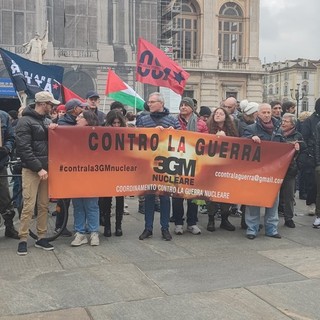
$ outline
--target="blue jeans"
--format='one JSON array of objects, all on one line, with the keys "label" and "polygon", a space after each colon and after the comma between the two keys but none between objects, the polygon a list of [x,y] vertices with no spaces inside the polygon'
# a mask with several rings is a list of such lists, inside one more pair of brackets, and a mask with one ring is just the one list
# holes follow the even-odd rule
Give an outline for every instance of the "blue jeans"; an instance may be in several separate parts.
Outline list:
[{"label": "blue jeans", "polygon": [[[279,222],[278,212],[279,196],[278,192],[275,202],[271,208],[265,208],[265,214],[264,218],[265,228],[265,234],[270,236],[278,233],[277,227]],[[260,207],[254,206],[246,206],[245,217],[245,221],[247,225],[247,235],[252,234],[256,236],[259,230],[260,218]]]},{"label": "blue jeans", "polygon": [[16,208],[20,208],[22,205],[22,191],[21,193],[22,185],[22,179],[20,176],[16,176],[12,178],[13,182],[13,190],[12,188],[13,196],[13,202]]},{"label": "blue jeans", "polygon": [[[155,209],[155,195],[153,194],[149,194],[145,196],[145,229],[151,231],[153,230],[154,213]],[[160,200],[160,221],[161,229],[164,230],[168,230],[169,228],[170,210],[170,197],[168,196],[159,196]]]},{"label": "blue jeans", "polygon": [[[173,216],[175,221],[175,225],[183,225],[184,207],[184,200],[186,199],[180,198],[172,198],[172,200]],[[187,225],[189,226],[196,225],[197,221],[198,205],[192,202],[192,199],[188,199],[187,202]]]},{"label": "blue jeans", "polygon": [[92,232],[99,232],[99,213],[98,198],[76,198],[72,199],[74,210],[74,228],[75,232],[78,232],[83,234],[87,231],[91,233]]}]

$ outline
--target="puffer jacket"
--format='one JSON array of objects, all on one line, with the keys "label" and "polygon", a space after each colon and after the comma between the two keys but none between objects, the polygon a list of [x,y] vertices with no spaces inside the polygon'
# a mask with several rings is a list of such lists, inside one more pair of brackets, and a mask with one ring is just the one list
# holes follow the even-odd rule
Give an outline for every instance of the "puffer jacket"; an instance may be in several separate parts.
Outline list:
[{"label": "puffer jacket", "polygon": [[21,159],[22,168],[27,168],[35,172],[39,172],[41,169],[48,170],[48,126],[52,121],[44,116],[36,112],[32,107],[28,106],[25,109],[15,128],[16,134],[16,140],[17,154]]},{"label": "puffer jacket", "polygon": [[152,128],[154,127],[161,126],[165,128],[172,127],[175,129],[181,129],[178,119],[171,115],[170,114],[168,109],[166,108],[165,107],[163,112],[155,112],[151,113],[138,117],[136,123],[136,127]]},{"label": "puffer jacket", "polygon": [[[1,145],[7,149],[8,153],[9,153],[13,150],[14,146],[15,138],[14,131],[11,125],[9,115],[4,111],[0,110],[1,133],[2,142]],[[0,169],[4,167],[6,162],[8,162],[9,158],[9,154],[1,159],[0,160]]]},{"label": "puffer jacket", "polygon": [[58,119],[57,124],[63,126],[73,126],[77,124],[76,117],[68,113],[67,112],[64,116]]},{"label": "puffer jacket", "polygon": [[250,138],[254,137],[252,136],[257,136],[262,140],[268,141],[283,142],[285,141],[283,136],[281,130],[279,122],[275,118],[271,118],[274,125],[274,130],[271,135],[267,132],[264,129],[261,124],[261,119],[257,118],[255,123],[250,125],[245,128],[244,127],[243,137]]}]

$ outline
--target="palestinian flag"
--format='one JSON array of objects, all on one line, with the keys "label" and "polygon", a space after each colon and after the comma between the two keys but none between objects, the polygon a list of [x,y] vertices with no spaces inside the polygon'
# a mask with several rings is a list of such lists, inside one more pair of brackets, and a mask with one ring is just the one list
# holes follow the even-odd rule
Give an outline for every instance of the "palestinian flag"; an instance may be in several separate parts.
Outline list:
[{"label": "palestinian flag", "polygon": [[108,73],[105,94],[109,97],[124,104],[124,105],[128,105],[134,107],[139,110],[144,110],[144,101],[129,85],[124,82],[109,68]]}]

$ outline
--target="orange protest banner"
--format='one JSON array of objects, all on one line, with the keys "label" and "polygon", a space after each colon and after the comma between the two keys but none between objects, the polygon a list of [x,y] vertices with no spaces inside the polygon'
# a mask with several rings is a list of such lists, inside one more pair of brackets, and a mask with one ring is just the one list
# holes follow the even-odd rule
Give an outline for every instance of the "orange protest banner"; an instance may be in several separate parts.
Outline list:
[{"label": "orange protest banner", "polygon": [[141,195],[149,193],[165,194],[178,197],[201,199],[230,203],[237,203],[270,207],[273,203],[294,153],[294,146],[288,143],[264,142],[257,144],[248,139],[202,134],[187,131],[131,128],[89,127],[60,127],[49,131],[49,197],[54,198],[67,198],[107,196]]}]

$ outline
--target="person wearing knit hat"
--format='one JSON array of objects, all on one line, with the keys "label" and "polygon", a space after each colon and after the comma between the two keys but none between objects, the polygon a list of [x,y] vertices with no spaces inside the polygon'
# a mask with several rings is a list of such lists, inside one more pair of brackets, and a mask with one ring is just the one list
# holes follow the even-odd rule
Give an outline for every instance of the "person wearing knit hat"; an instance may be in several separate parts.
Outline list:
[{"label": "person wearing knit hat", "polygon": [[255,102],[248,102],[244,108],[242,114],[241,114],[238,116],[239,122],[238,121],[239,136],[242,136],[243,133],[245,128],[249,125],[253,124],[254,123],[258,113],[259,104]]},{"label": "person wearing knit hat", "polygon": [[66,113],[66,109],[65,105],[62,104],[60,105],[56,108],[56,112],[58,113],[58,118],[59,118],[65,115]]},{"label": "person wearing knit hat", "polygon": [[[208,130],[205,122],[199,118],[195,112],[195,108],[194,103],[192,99],[188,97],[184,97],[180,102],[178,120],[180,124],[182,130],[197,132],[208,133]],[[172,197],[172,210],[173,214],[172,219],[175,223],[175,228],[174,232],[178,235],[182,235],[184,231],[183,228],[184,204],[185,199]],[[186,199],[187,203],[187,231],[188,231],[195,235],[202,233],[200,229],[197,225],[197,221],[198,205],[190,199]]]},{"label": "person wearing knit hat", "polygon": [[211,114],[212,113],[210,108],[206,106],[202,106],[201,105],[199,114],[201,119],[206,122],[207,121]]},{"label": "person wearing knit hat", "polygon": [[194,111],[196,111],[195,108],[194,102],[192,98],[188,97],[183,97],[180,103],[180,108],[182,105],[183,104],[184,104],[188,106]]},{"label": "person wearing knit hat", "polygon": [[244,114],[248,116],[258,112],[258,110],[259,104],[255,102],[248,102],[248,104],[244,107],[243,112]]},{"label": "person wearing knit hat", "polygon": [[240,107],[241,112],[243,112],[244,108],[248,105],[249,101],[246,99],[242,100],[241,100],[239,105]]}]

